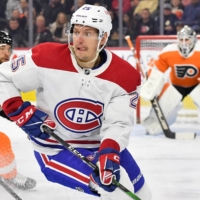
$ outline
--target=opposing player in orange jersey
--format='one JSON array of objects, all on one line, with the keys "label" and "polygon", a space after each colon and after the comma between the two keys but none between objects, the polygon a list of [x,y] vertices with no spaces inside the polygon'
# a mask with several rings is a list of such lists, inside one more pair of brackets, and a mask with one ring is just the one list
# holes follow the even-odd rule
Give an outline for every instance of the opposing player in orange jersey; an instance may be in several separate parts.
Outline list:
[{"label": "opposing player in orange jersey", "polygon": [[[200,43],[197,41],[196,32],[192,30],[189,26],[184,26],[177,34],[177,43],[167,45],[162,51],[159,55],[155,62],[155,66],[152,71],[148,79],[144,84],[141,90],[141,95],[144,99],[148,100],[152,100],[157,95],[159,99],[160,105],[169,124],[169,125],[175,122],[177,116],[177,112],[181,109],[182,105],[182,101],[188,94],[192,99],[199,109],[200,107],[200,100],[199,96],[200,92],[200,61],[199,63],[200,55]],[[148,117],[144,119],[143,124],[146,128],[149,134],[158,134],[162,132],[161,127],[153,110],[152,109]],[[165,80],[164,73],[170,68],[170,83],[165,84]]]},{"label": "opposing player in orange jersey", "polygon": [[[36,181],[33,179],[27,177],[17,172],[15,157],[14,153],[13,153],[10,140],[8,136],[2,132],[0,132],[0,178],[3,178],[4,181],[9,184],[19,189],[26,190],[34,188],[36,185]],[[10,35],[3,31],[0,31],[0,64],[4,62],[9,61],[12,51],[12,39]],[[9,120],[9,119],[5,114],[0,105],[0,116]]]}]

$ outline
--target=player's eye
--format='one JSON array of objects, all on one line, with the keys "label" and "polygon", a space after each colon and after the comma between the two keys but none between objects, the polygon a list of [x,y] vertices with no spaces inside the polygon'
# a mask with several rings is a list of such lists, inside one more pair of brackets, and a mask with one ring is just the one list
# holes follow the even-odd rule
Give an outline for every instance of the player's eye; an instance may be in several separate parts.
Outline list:
[{"label": "player's eye", "polygon": [[78,31],[74,31],[73,33],[76,37],[77,35],[78,37],[79,33]]},{"label": "player's eye", "polygon": [[90,37],[91,35],[91,33],[89,32],[87,32],[85,33],[86,37]]}]

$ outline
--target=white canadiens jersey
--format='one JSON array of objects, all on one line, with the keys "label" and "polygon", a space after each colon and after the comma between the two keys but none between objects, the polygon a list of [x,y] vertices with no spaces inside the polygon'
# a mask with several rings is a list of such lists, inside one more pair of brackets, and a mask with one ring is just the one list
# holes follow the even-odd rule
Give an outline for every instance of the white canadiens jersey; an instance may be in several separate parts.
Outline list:
[{"label": "white canadiens jersey", "polygon": [[[138,91],[140,84],[140,75],[138,71],[128,63],[114,54],[107,50],[104,50],[106,61],[100,67],[93,69],[83,69],[79,67],[75,59],[71,54],[66,44],[46,43],[34,47],[28,54],[18,57],[14,61],[3,63],[0,68],[0,105],[9,99],[20,96],[20,91],[25,92],[37,89],[37,107],[47,113],[55,121],[57,125],[55,133],[74,147],[89,148],[94,148],[99,147],[101,141],[107,138],[115,140],[120,146],[121,151],[127,147],[130,133],[133,127],[135,120],[135,115],[138,98]],[[62,146],[55,139],[51,138],[44,140],[37,138],[31,138],[35,150],[42,153],[53,155],[60,151]]]}]

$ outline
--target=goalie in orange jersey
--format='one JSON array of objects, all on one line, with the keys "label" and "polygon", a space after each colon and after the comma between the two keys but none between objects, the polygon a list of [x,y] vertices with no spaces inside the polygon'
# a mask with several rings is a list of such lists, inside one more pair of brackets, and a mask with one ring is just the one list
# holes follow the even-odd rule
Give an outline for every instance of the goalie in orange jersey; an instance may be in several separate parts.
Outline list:
[{"label": "goalie in orange jersey", "polygon": [[[2,132],[0,132],[0,178],[4,178],[3,179],[6,183],[18,188],[19,189],[26,190],[34,188],[36,185],[36,181],[33,179],[27,177],[17,172],[15,157],[14,153],[13,153],[10,140],[8,136]],[[12,51],[12,39],[10,35],[3,31],[0,31],[0,64],[4,62],[9,61]],[[9,119],[1,108],[1,105],[0,107],[0,116],[4,118]]]},{"label": "goalie in orange jersey", "polygon": [[[158,57],[155,61],[155,66],[152,70],[147,81],[143,85],[141,91],[141,95],[144,99],[148,100],[152,100],[156,96],[158,96],[159,102],[166,119],[169,125],[173,124],[176,119],[178,111],[182,108],[182,100],[188,95],[190,96],[197,107],[200,108],[200,100],[199,96],[200,92],[200,64],[199,60],[200,56],[200,44],[197,40],[196,32],[192,28],[188,26],[184,26],[177,34],[177,43],[167,45],[161,52]],[[153,110],[151,110],[149,116],[145,118],[142,122],[146,129],[149,134],[158,134],[162,132],[161,127]],[[166,82],[164,74],[170,67],[170,83],[164,83]]]}]

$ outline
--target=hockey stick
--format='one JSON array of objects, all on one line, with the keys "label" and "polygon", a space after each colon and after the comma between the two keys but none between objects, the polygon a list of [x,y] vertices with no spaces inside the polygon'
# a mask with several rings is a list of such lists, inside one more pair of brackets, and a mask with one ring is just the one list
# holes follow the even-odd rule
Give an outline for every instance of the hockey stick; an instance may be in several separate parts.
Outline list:
[{"label": "hockey stick", "polygon": [[[80,159],[95,171],[97,171],[98,173],[99,169],[98,166],[94,164],[88,159],[85,157],[78,151],[73,147],[70,145],[57,135],[48,127],[47,126],[43,126],[44,131],[55,139],[67,149],[76,156]],[[112,184],[116,185],[118,187],[133,199],[136,200],[142,200],[118,182],[113,178],[112,180]]]},{"label": "hockey stick", "polygon": [[17,200],[22,200],[8,185],[3,181],[1,177],[0,178],[0,185],[10,194]]},{"label": "hockey stick", "polygon": [[125,37],[125,38],[128,44],[130,49],[133,53],[134,58],[136,59],[136,63],[138,67],[139,71],[140,71],[143,78],[146,78],[146,76],[141,66],[135,51],[135,49],[131,40],[130,36],[128,35],[126,36]]},{"label": "hockey stick", "polygon": [[196,137],[196,133],[190,132],[186,133],[182,133],[176,132],[176,133],[171,131],[167,122],[160,106],[158,100],[156,96],[152,101],[151,99],[152,106],[155,112],[160,124],[162,129],[164,133],[167,138],[176,139],[194,139]]},{"label": "hockey stick", "polygon": [[[159,121],[159,122],[164,133],[167,138],[176,139],[194,139],[196,137],[196,133],[191,132],[185,133],[176,133],[171,131],[163,113],[158,101],[157,97],[155,97],[151,102],[153,108]],[[130,36],[126,36],[125,39],[126,39],[128,44],[130,48],[130,50],[132,50],[137,63],[138,63],[139,69],[140,70],[142,75],[144,75],[143,77],[146,78],[141,66],[138,59],[136,54],[135,53],[134,47],[130,38]]]},{"label": "hockey stick", "polygon": [[[136,53],[136,52],[130,37],[128,34],[126,37],[125,35],[125,38],[131,51],[132,51],[134,57],[136,61],[137,68],[140,72],[143,78],[143,82],[144,81],[146,80],[146,76],[141,66],[137,56]],[[137,112],[137,123],[141,123],[140,120],[140,101],[138,101]]]}]

